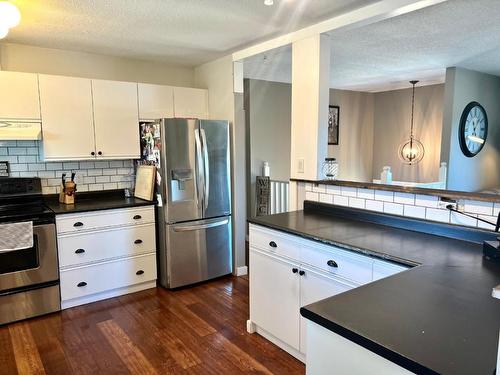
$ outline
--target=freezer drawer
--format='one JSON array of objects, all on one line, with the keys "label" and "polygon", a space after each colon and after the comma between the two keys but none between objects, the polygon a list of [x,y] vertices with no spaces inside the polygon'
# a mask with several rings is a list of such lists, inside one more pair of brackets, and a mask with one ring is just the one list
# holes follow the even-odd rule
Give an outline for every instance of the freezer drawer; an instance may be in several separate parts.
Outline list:
[{"label": "freezer drawer", "polygon": [[166,225],[166,259],[161,259],[162,268],[166,266],[166,272],[162,272],[161,283],[164,287],[174,288],[191,284],[232,273],[231,216],[222,217],[170,225]]}]

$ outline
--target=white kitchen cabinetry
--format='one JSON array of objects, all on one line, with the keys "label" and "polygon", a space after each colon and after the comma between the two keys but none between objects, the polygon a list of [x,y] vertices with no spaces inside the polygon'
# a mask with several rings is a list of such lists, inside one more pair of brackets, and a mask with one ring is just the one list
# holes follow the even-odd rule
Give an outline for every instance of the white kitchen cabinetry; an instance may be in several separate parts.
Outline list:
[{"label": "white kitchen cabinetry", "polygon": [[120,209],[83,213],[57,215],[56,219],[60,273],[61,305],[63,309],[120,295],[155,287],[157,277],[154,206]]},{"label": "white kitchen cabinetry", "polygon": [[170,118],[174,117],[174,89],[172,86],[138,83],[138,90],[139,112],[139,118],[143,120],[151,120],[163,118]]},{"label": "white kitchen cabinetry", "polygon": [[104,158],[109,159],[132,159],[140,157],[139,126],[137,88],[137,83],[100,80],[92,80],[92,89],[95,135],[95,147],[98,159]]},{"label": "white kitchen cabinetry", "polygon": [[30,121],[40,121],[41,117],[40,112],[40,107],[38,87],[38,79],[37,74],[4,71],[0,71],[0,119],[5,120]]},{"label": "white kitchen cabinetry", "polygon": [[189,88],[181,87],[174,87],[174,116],[178,118],[189,118],[208,119],[208,91],[204,89]]},{"label": "white kitchen cabinetry", "polygon": [[251,224],[250,229],[250,318],[248,322],[248,330],[262,335],[302,361],[305,361],[306,349],[306,320],[300,316],[300,307],[310,304],[365,284],[374,280],[374,264],[376,263],[376,279],[400,272],[408,268],[335,247],[304,239],[297,236]]},{"label": "white kitchen cabinetry", "polygon": [[93,119],[91,82],[89,79],[59,76],[39,75],[40,98],[42,121],[43,144],[42,157],[46,160],[74,160],[94,159],[95,149]]}]

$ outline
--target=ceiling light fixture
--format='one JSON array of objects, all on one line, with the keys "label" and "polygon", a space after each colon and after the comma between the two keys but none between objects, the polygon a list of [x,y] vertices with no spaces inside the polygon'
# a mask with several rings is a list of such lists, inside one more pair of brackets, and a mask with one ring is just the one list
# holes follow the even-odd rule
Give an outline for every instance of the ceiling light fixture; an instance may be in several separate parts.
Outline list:
[{"label": "ceiling light fixture", "polygon": [[399,148],[399,156],[402,162],[408,165],[413,165],[419,163],[423,159],[425,152],[424,146],[419,140],[414,137],[414,108],[415,90],[415,86],[419,81],[414,80],[409,82],[413,85],[412,92],[412,100],[411,119],[410,138],[401,144]]},{"label": "ceiling light fixture", "polygon": [[10,28],[17,26],[20,22],[21,16],[19,9],[13,4],[9,2],[5,1],[0,1],[0,39],[4,38],[8,33]]},{"label": "ceiling light fixture", "polygon": [[270,6],[274,5],[274,0],[264,0],[264,5],[269,6]]}]

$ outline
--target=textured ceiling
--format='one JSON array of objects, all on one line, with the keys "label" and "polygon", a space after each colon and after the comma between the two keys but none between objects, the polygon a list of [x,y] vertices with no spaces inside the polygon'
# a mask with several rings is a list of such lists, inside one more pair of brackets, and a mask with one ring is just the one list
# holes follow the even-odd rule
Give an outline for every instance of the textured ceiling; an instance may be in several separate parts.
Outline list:
[{"label": "textured ceiling", "polygon": [[12,30],[5,41],[51,48],[65,49],[152,60],[192,66],[211,60],[228,52],[257,41],[295,30],[348,11],[376,2],[375,0],[275,0],[275,6],[265,6],[262,0],[13,0],[19,7],[23,16],[21,24]]},{"label": "textured ceiling", "polygon": [[[331,87],[364,91],[379,91],[407,87],[409,79],[420,79],[425,84],[444,82],[445,67],[458,66],[500,76],[500,0],[450,0],[444,3],[356,29],[331,31]],[[245,60],[245,76],[253,78],[275,80],[281,82],[291,82],[291,48],[287,47],[259,56]]]}]

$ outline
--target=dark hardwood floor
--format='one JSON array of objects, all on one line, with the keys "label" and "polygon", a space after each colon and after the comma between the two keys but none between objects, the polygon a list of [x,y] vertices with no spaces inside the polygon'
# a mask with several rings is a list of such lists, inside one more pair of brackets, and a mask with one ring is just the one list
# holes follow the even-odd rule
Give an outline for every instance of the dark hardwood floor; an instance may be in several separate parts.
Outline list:
[{"label": "dark hardwood floor", "polygon": [[248,317],[248,280],[244,278],[228,277],[187,289],[172,292],[158,288],[70,309],[62,312],[0,327],[0,374],[189,374],[238,374],[243,373],[302,374],[306,371],[304,365],[280,349],[256,334],[249,335],[246,331],[246,321]]}]

